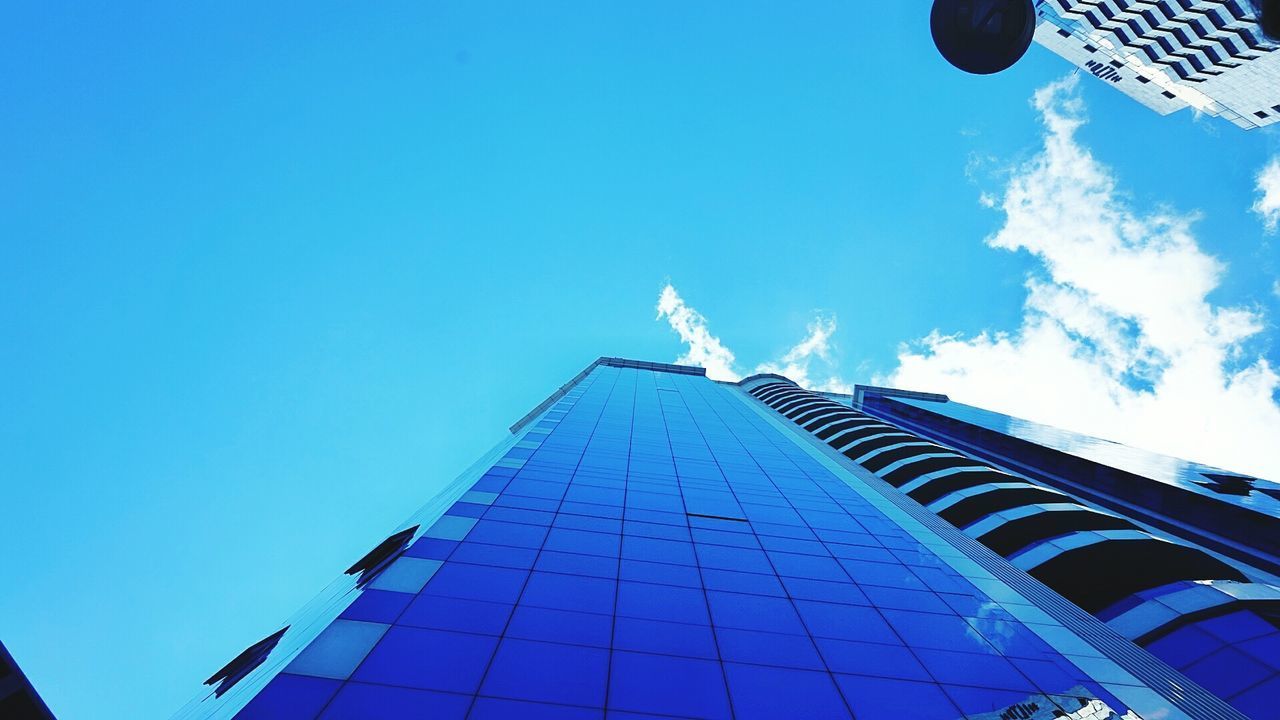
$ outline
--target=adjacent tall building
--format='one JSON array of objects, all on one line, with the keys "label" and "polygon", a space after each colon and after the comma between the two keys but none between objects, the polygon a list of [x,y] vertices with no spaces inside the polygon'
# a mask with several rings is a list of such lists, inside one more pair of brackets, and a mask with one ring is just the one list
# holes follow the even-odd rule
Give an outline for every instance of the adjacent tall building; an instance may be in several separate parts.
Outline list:
[{"label": "adjacent tall building", "polygon": [[300,719],[443,718],[1031,718],[1200,720],[1280,717],[1280,486],[1259,479],[1167,458],[1009,418],[926,393],[860,386],[852,396],[810,392],[783,377],[763,374],[733,384],[709,380],[701,369],[601,357],[512,428],[510,437],[351,567],[315,602],[211,675],[204,692],[179,712],[178,718]]},{"label": "adjacent tall building", "polygon": [[55,720],[53,716],[32,685],[7,649],[0,642],[0,720]]},{"label": "adjacent tall building", "polygon": [[[1246,129],[1268,126],[1280,118],[1280,37],[1268,37],[1261,20],[1264,7],[1270,0],[1035,0],[1041,22],[1034,37],[1037,42],[1163,115],[1188,107],[1211,116],[1221,116]],[[1273,1],[1267,11],[1280,11]]]}]

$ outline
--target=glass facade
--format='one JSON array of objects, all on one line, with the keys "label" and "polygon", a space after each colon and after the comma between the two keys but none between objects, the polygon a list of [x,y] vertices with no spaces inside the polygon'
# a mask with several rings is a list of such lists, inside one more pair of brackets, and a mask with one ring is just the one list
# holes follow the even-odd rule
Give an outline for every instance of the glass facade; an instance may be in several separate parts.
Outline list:
[{"label": "glass facade", "polygon": [[[752,384],[714,383],[698,369],[602,358],[515,427],[511,437],[374,549],[309,607],[211,677],[206,690],[178,713],[181,718],[776,718],[1240,718],[1240,712],[1139,647],[804,430],[752,394]],[[1217,651],[1244,652],[1244,646],[1227,637],[1178,667],[1193,668]],[[1222,630],[1189,623],[1177,630],[1221,638]],[[1245,642],[1275,640],[1274,633],[1251,635]]]},{"label": "glass facade", "polygon": [[[858,407],[885,421],[964,451],[974,460],[1017,470],[1021,478],[1065,494],[1055,514],[1044,505],[1026,505],[993,514],[963,527],[964,531],[1021,566],[1031,557],[1057,554],[1109,533],[1111,547],[1089,562],[1099,575],[1108,570],[1142,582],[1132,594],[1092,610],[1111,627],[1251,717],[1280,715],[1280,586],[1280,557],[1280,484],[1029,422],[936,396],[905,397],[864,388]],[[1164,553],[1175,547],[1187,548],[1162,578],[1146,577],[1134,567],[1157,564],[1149,547],[1129,558],[1115,543],[1118,528],[1140,533],[1147,546],[1157,542]],[[1200,558],[1212,556],[1221,566],[1206,566]],[[1237,576],[1220,580],[1224,570]],[[1021,526],[1033,522],[1035,531]]]}]

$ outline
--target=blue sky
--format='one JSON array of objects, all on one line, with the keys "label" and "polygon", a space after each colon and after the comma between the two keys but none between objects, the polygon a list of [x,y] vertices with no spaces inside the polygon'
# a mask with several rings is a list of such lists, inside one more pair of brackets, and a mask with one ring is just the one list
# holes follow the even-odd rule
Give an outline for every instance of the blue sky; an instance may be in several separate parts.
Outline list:
[{"label": "blue sky", "polygon": [[[1092,414],[1129,433],[1117,417],[1161,417],[1127,440],[1153,447],[1171,431],[1192,458],[1262,474],[1280,458],[1195,437],[1271,431],[1275,418],[1280,249],[1265,227],[1256,177],[1280,148],[1280,133],[1250,132],[1184,113],[1162,119],[1090,77],[1058,84],[1070,66],[1037,47],[1009,73],[983,79],[948,69],[930,46],[926,3],[769,5],[440,3],[280,6],[7,6],[0,17],[0,435],[0,482],[8,511],[0,535],[12,561],[0,588],[0,634],[61,719],[167,717],[218,667],[280,623],[504,434],[506,427],[599,354],[669,361],[693,351],[733,352],[732,373],[767,365],[806,372],[815,384],[892,380],[1068,425]],[[695,334],[684,343],[669,321],[678,308]],[[667,283],[681,302],[657,308]],[[1137,281],[1117,283],[1115,268],[1130,268]]]}]

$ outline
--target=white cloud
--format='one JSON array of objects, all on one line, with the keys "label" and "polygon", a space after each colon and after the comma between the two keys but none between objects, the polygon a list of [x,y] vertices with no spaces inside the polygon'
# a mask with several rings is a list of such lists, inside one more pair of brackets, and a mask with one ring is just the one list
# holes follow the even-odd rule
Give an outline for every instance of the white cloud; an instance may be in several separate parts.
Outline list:
[{"label": "white cloud", "polygon": [[1259,196],[1252,207],[1253,211],[1260,215],[1268,232],[1275,233],[1280,227],[1280,156],[1276,156],[1262,169],[1256,177],[1256,185]]},{"label": "white cloud", "polygon": [[671,284],[667,283],[661,291],[657,306],[657,319],[666,318],[671,328],[677,332],[681,341],[688,346],[687,351],[676,359],[676,363],[699,366],[706,369],[709,377],[719,380],[737,381],[741,376],[734,370],[735,356],[717,337],[711,334],[705,317],[696,310],[688,306]]},{"label": "white cloud", "polygon": [[[1247,352],[1247,340],[1262,331],[1262,317],[1254,309],[1214,306],[1206,296],[1219,285],[1225,267],[1200,248],[1193,233],[1194,215],[1161,210],[1146,214],[1134,209],[1116,187],[1115,175],[1076,140],[1076,130],[1085,122],[1074,76],[1037,90],[1033,102],[1045,123],[1044,146],[1031,160],[1015,169],[997,205],[1006,215],[1005,225],[986,242],[994,248],[1027,251],[1041,261],[1044,268],[1028,278],[1022,326],[1010,333],[985,333],[969,338],[935,332],[899,353],[899,367],[879,382],[907,388],[948,393],[954,399],[1047,424],[1264,477],[1280,478],[1280,409],[1275,400],[1280,378],[1263,357]],[[1275,177],[1277,195],[1271,197],[1273,220],[1280,220],[1280,165],[1259,177]]]},{"label": "white cloud", "polygon": [[[754,373],[776,373],[787,377],[803,387],[830,392],[852,393],[852,386],[835,375],[835,363],[832,356],[833,346],[831,339],[837,328],[836,317],[819,314],[808,326],[806,337],[786,352],[779,360],[762,363],[755,368]],[[815,360],[826,369],[822,380],[811,377],[812,369]]]},{"label": "white cloud", "polygon": [[[743,376],[736,368],[736,356],[709,330],[706,318],[685,302],[671,283],[667,283],[660,292],[657,308],[659,319],[665,319],[687,347],[686,352],[676,359],[676,363],[703,366],[711,379],[737,381]],[[756,373],[770,372],[784,375],[806,388],[835,392],[852,392],[852,386],[837,377],[832,337],[838,328],[835,316],[818,314],[808,326],[806,336],[778,359],[760,364],[751,372]]]}]

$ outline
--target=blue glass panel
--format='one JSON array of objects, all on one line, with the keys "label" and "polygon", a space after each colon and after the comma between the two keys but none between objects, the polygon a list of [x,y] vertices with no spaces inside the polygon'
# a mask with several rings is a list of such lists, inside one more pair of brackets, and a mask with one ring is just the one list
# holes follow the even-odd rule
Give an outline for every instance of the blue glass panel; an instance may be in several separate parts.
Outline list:
[{"label": "blue glass panel", "polygon": [[905,647],[865,643],[817,637],[815,641],[829,669],[836,673],[862,674],[890,678],[926,681],[932,679],[912,652]]},{"label": "blue glass panel", "polygon": [[881,611],[892,627],[907,645],[914,647],[959,650],[973,652],[995,654],[995,649],[985,642],[965,620],[955,615],[943,615],[888,609]]},{"label": "blue glass panel", "polygon": [[623,530],[624,535],[689,542],[690,538],[690,530],[683,526],[646,522],[631,519],[624,521]]},{"label": "blue glass panel", "polygon": [[462,502],[486,506],[491,505],[498,497],[498,492],[488,492],[476,490],[472,490],[463,494],[460,500]]},{"label": "blue glass panel", "polygon": [[931,649],[917,649],[915,654],[935,679],[943,683],[979,686],[1020,691],[1027,693],[1034,692],[1034,686],[1007,660],[994,654],[965,653]]},{"label": "blue glass panel", "polygon": [[966,621],[1001,654],[1011,658],[1040,658],[1055,651],[1047,643],[1028,629],[1021,622],[987,617],[989,618],[970,618]]},{"label": "blue glass panel", "polygon": [[398,720],[402,718],[417,717],[445,720],[465,718],[472,701],[471,696],[360,683],[347,683],[320,716],[321,720]]},{"label": "blue glass panel", "polygon": [[447,515],[463,517],[478,518],[483,517],[488,508],[488,504],[479,504],[459,501],[447,510]]},{"label": "blue glass panel", "polygon": [[862,587],[862,591],[873,605],[877,607],[910,610],[948,615],[954,614],[954,610],[935,593],[922,591],[869,585]]},{"label": "blue glass panel", "polygon": [[532,549],[483,544],[468,540],[460,544],[449,559],[453,562],[457,562],[521,569],[528,569],[532,567],[539,551]]},{"label": "blue glass panel", "polygon": [[863,561],[889,563],[897,561],[894,555],[888,550],[878,546],[875,547],[827,543],[827,547],[832,555],[839,558]]},{"label": "blue glass panel", "polygon": [[[939,594],[940,598],[957,613],[965,617],[1013,620],[1013,615],[987,597],[975,595]],[[1031,611],[1042,618],[1039,622],[1053,622],[1047,615],[1038,609],[1023,605],[1022,609]]]},{"label": "blue glass panel", "polygon": [[713,545],[697,544],[696,548],[698,561],[701,567],[739,571],[772,574],[773,570],[768,558],[763,551],[755,549]]},{"label": "blue glass panel", "polygon": [[696,659],[615,651],[609,679],[609,709],[670,715],[710,718],[727,718],[731,715],[720,663]]},{"label": "blue glass panel", "polygon": [[391,623],[395,621],[413,599],[413,595],[402,593],[367,589],[339,616],[343,619],[357,620],[370,622]]},{"label": "blue glass panel", "polygon": [[484,634],[501,635],[513,608],[507,604],[432,595],[421,595],[414,600],[396,623],[401,625]]},{"label": "blue glass panel", "polygon": [[339,689],[340,681],[327,679],[281,674],[275,677],[248,705],[235,716],[236,720],[309,720],[315,717]]},{"label": "blue glass panel", "polygon": [[871,608],[809,601],[796,601],[795,605],[810,633],[815,637],[825,637],[839,639],[888,644],[901,644],[900,640],[877,611]]},{"label": "blue glass panel", "polygon": [[630,581],[645,582],[693,587],[702,587],[699,570],[691,566],[630,560],[622,560],[619,566],[620,579]]},{"label": "blue glass panel", "polygon": [[408,593],[418,593],[442,565],[443,561],[403,556],[398,558],[369,584],[371,589]]},{"label": "blue glass panel", "polygon": [[782,598],[709,591],[707,595],[713,621],[717,627],[722,627],[799,634],[805,634],[805,629],[790,602]]},{"label": "blue glass panel", "polygon": [[[1002,714],[1010,708],[1015,710],[1009,715],[1016,718],[1020,714],[1029,711],[1032,704],[1039,706],[1042,699],[1031,697],[1036,693],[987,688],[943,685],[944,691],[966,716],[991,713]],[[1047,707],[1042,709],[1052,713],[1053,709]],[[1040,716],[1045,716],[1042,710]]]},{"label": "blue glass panel", "polygon": [[856,586],[850,582],[837,583],[799,578],[783,578],[782,583],[791,596],[796,599],[815,600],[827,602],[860,605],[869,605],[870,602],[865,594]]},{"label": "blue glass panel", "polygon": [[500,507],[504,507],[528,510],[541,511],[547,514],[554,513],[559,507],[561,503],[557,500],[522,496],[503,493],[494,503],[494,507],[486,517],[490,518],[494,517],[493,511]]},{"label": "blue glass panel", "polygon": [[757,521],[751,524],[758,535],[807,540],[817,540],[818,536],[806,526],[800,525],[783,525]]},{"label": "blue glass panel", "polygon": [[1019,658],[1013,658],[1009,661],[1037,687],[1047,693],[1062,693],[1080,684],[1081,679],[1077,670],[1065,662]]},{"label": "blue glass panel", "polygon": [[776,552],[770,551],[768,555],[778,575],[809,579],[842,582],[847,582],[848,577],[837,561],[829,557]]},{"label": "blue glass panel", "polygon": [[854,580],[861,585],[878,585],[908,589],[926,590],[927,586],[904,566],[896,564],[869,562],[845,559],[840,559],[840,563]]},{"label": "blue glass panel", "polygon": [[621,539],[619,535],[556,527],[551,530],[546,539],[544,549],[614,558],[618,557]]},{"label": "blue glass panel", "polygon": [[405,550],[404,555],[429,559],[446,560],[459,543],[455,541],[436,538],[422,537]]},{"label": "blue glass panel", "polygon": [[492,520],[482,520],[475,525],[467,536],[470,541],[489,544],[536,549],[540,548],[547,534],[547,528],[541,526],[518,523],[511,523]]},{"label": "blue glass panel", "polygon": [[836,681],[858,720],[936,720],[961,717],[961,713],[939,687],[934,684],[891,679],[850,675],[836,675]]},{"label": "blue glass panel", "polygon": [[1223,647],[1223,641],[1192,625],[1177,629],[1147,645],[1147,650],[1176,668],[1182,668]]},{"label": "blue glass panel", "polygon": [[766,595],[785,597],[787,593],[777,576],[724,570],[704,569],[702,573],[703,584],[706,589],[742,593]]},{"label": "blue glass panel", "polygon": [[526,605],[558,609],[609,614],[613,612],[617,582],[608,579],[535,572],[530,577],[520,601],[521,605]]},{"label": "blue glass panel", "polygon": [[723,660],[811,670],[825,670],[826,668],[810,637],[724,628],[717,628],[716,637]]},{"label": "blue glass panel", "polygon": [[831,676],[825,672],[725,663],[725,669],[736,718],[740,720],[760,719],[767,720],[783,717],[814,718],[848,718],[850,714]]},{"label": "blue glass panel", "polygon": [[512,569],[463,564],[448,562],[440,569],[424,589],[425,593],[472,599],[511,603],[515,602],[529,574],[525,571]]},{"label": "blue glass panel", "polygon": [[442,517],[423,534],[427,537],[448,540],[463,540],[476,522],[473,518],[458,517],[446,515]]},{"label": "blue glass panel", "polygon": [[625,493],[622,489],[587,486],[574,484],[566,493],[565,500],[568,501],[608,505],[622,505]]},{"label": "blue glass panel", "polygon": [[1232,704],[1251,718],[1264,718],[1275,711],[1280,705],[1280,675],[1257,685],[1242,692],[1232,699]]},{"label": "blue glass panel", "polygon": [[482,477],[472,486],[474,491],[497,493],[503,491],[509,482],[509,476],[499,476],[491,474],[487,474]]},{"label": "blue glass panel", "polygon": [[1199,628],[1230,644],[1236,643],[1276,632],[1277,627],[1250,610],[1243,610],[1207,619],[1196,624]]},{"label": "blue glass panel", "polygon": [[580,575],[612,579],[616,577],[618,570],[618,561],[614,558],[558,552],[544,550],[539,555],[534,569],[541,571],[565,574]]},{"label": "blue glass panel", "polygon": [[561,514],[557,515],[553,523],[553,527],[582,530],[605,533],[622,534],[622,522],[616,519],[592,516],[565,514],[562,508]]},{"label": "blue glass panel", "polygon": [[615,649],[713,659],[717,659],[716,639],[708,625],[687,625],[623,617],[614,619],[613,636],[613,645]]},{"label": "blue glass panel", "polygon": [[[823,543],[815,540],[808,540],[778,537],[764,535],[759,538],[760,543],[766,550],[784,552],[813,555],[826,557],[832,554]],[[848,580],[842,572],[840,580]]]},{"label": "blue glass panel", "polygon": [[417,688],[467,693],[475,693],[497,642],[495,637],[396,626],[390,629],[353,675],[354,680],[379,684],[386,684]]},{"label": "blue glass panel", "polygon": [[1236,649],[1227,647],[1192,664],[1184,669],[1186,675],[1221,697],[1229,697],[1254,685],[1274,674],[1274,670]]},{"label": "blue glass panel", "polygon": [[621,616],[686,623],[705,623],[709,622],[704,594],[701,590],[675,586],[628,582],[619,582],[618,587],[616,613]]},{"label": "blue glass panel", "polygon": [[614,506],[582,503],[571,501],[564,501],[559,508],[560,513],[570,513],[583,516],[605,518],[619,521],[623,516],[622,508]]},{"label": "blue glass panel", "polygon": [[467,720],[509,720],[513,718],[524,720],[603,720],[604,714],[602,710],[495,698],[479,697],[476,702]]},{"label": "blue glass panel", "polygon": [[687,543],[644,537],[624,535],[622,543],[622,557],[626,559],[688,565],[697,565],[692,547]]},{"label": "blue glass panel", "polygon": [[1280,633],[1274,633],[1242,642],[1234,647],[1239,650],[1267,665],[1276,671],[1280,671]]},{"label": "blue glass panel", "polygon": [[749,548],[759,548],[760,544],[755,535],[742,532],[731,532],[720,530],[711,530],[703,528],[696,528],[691,530],[693,540],[699,543],[712,544]]},{"label": "blue glass panel", "polygon": [[608,615],[585,613],[520,605],[517,609],[506,632],[508,636],[542,641],[597,646],[606,648],[610,646],[610,637],[614,620]]},{"label": "blue glass panel", "polygon": [[547,512],[541,510],[502,506],[491,506],[485,515],[485,519],[497,521],[536,525],[550,525],[556,516],[554,512]]},{"label": "blue glass panel", "polygon": [[559,501],[566,491],[566,484],[526,479],[522,475],[511,482],[503,492],[504,497],[508,495]]},{"label": "blue glass panel", "polygon": [[914,574],[918,577],[931,589],[940,593],[947,593],[970,594],[975,592],[974,586],[956,575],[953,571],[945,572],[938,568],[932,567],[912,567]]},{"label": "blue glass panel", "polygon": [[482,694],[517,699],[575,705],[600,706],[604,704],[609,654],[606,650],[507,638],[501,642],[481,689]]},{"label": "blue glass panel", "polygon": [[340,619],[333,622],[318,635],[287,667],[288,672],[294,674],[346,680],[388,629],[389,625]]}]

